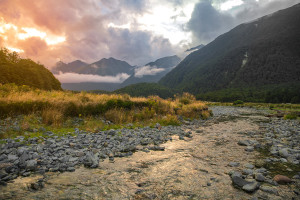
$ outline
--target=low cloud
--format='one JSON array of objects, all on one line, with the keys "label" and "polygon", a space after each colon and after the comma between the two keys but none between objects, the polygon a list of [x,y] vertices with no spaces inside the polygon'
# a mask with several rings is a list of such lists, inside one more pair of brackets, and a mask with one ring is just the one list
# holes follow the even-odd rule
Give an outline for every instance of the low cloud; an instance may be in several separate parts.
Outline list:
[{"label": "low cloud", "polygon": [[245,23],[276,11],[282,9],[292,6],[300,2],[300,0],[258,0],[252,0],[242,1],[242,3],[227,10],[222,10],[222,5],[231,1],[223,0],[200,0],[195,6],[193,12],[189,21],[186,26],[186,31],[191,31],[193,36],[193,44],[197,44],[202,43],[207,44],[213,40],[220,35],[228,31],[241,23]]},{"label": "low cloud", "polygon": [[62,83],[72,83],[89,82],[93,82],[112,83],[121,83],[126,80],[129,76],[128,74],[124,73],[117,74],[116,76],[103,76],[88,74],[67,73],[61,73],[54,76]]},{"label": "low cloud", "polygon": [[147,66],[140,67],[135,69],[135,75],[133,76],[140,78],[146,75],[155,75],[166,70],[165,68],[158,68],[155,66],[151,66],[147,65]]}]

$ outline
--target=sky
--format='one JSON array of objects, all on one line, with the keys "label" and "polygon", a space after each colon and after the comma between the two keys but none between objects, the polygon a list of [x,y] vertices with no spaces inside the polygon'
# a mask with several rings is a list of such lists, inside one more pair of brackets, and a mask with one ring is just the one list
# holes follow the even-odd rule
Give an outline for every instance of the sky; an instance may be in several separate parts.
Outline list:
[{"label": "sky", "polygon": [[202,44],[207,44],[220,35],[228,31],[237,25],[288,7],[300,2],[300,0],[0,0],[0,47],[5,47],[13,51],[19,52],[22,57],[30,58],[50,68],[59,60],[67,63],[78,59],[88,63],[92,63],[101,59],[111,57],[126,61],[130,64],[142,66],[149,62],[165,56],[180,55],[188,48]]}]

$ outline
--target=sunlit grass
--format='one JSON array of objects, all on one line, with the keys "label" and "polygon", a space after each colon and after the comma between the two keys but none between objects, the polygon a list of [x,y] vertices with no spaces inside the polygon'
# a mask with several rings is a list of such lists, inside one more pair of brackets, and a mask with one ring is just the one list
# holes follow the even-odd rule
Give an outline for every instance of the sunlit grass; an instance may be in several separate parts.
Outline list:
[{"label": "sunlit grass", "polygon": [[[19,126],[21,130],[7,130],[4,134],[0,134],[0,138],[14,137],[18,135],[23,135],[27,137],[39,136],[43,136],[43,131],[40,131],[41,128],[54,132],[59,135],[61,130],[65,133],[73,134],[75,127],[89,132],[96,132],[101,130],[116,129],[125,127],[132,128],[146,126],[155,126],[156,122],[162,125],[179,125],[178,115],[188,118],[208,118],[210,114],[205,103],[196,100],[194,96],[186,93],[181,96],[177,96],[173,99],[163,99],[156,96],[146,97],[131,97],[125,94],[93,94],[84,92],[78,93],[67,91],[45,91],[36,89],[32,89],[27,86],[18,86],[10,84],[8,85],[0,85],[0,118],[4,119],[10,117],[22,116]],[[80,119],[78,123],[74,123],[74,119]],[[112,122],[111,124],[106,124],[104,120]],[[132,124],[132,126],[128,127],[127,124]]]}]

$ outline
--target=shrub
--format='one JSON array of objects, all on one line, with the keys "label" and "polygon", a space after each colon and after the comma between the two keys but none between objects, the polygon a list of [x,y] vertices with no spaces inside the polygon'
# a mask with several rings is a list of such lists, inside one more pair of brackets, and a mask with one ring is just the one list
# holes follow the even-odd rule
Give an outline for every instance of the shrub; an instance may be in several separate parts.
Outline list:
[{"label": "shrub", "polygon": [[42,111],[42,119],[43,123],[48,125],[52,125],[56,127],[60,127],[61,126],[63,121],[64,121],[64,116],[63,112],[57,109],[53,108],[49,108]]},{"label": "shrub", "polygon": [[241,100],[237,100],[233,102],[233,105],[243,105],[245,103]]},{"label": "shrub", "polygon": [[180,103],[185,105],[190,104],[195,101],[196,101],[196,99],[194,95],[188,93],[184,93],[180,96],[181,95],[175,95],[175,99],[180,102]]},{"label": "shrub", "polygon": [[293,112],[290,113],[284,115],[284,117],[285,120],[297,119],[298,115],[297,117],[297,113]]}]

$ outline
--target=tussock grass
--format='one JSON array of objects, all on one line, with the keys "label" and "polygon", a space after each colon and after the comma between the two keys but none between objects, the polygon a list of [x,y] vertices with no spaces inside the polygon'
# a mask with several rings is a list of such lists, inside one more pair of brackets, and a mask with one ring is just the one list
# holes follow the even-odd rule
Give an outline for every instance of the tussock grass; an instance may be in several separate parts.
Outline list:
[{"label": "tussock grass", "polygon": [[[20,134],[25,131],[34,128],[47,127],[47,129],[56,128],[66,128],[75,127],[72,123],[72,119],[77,118],[81,119],[82,123],[75,125],[78,127],[88,131],[92,131],[103,130],[111,128],[121,128],[130,123],[136,126],[153,126],[157,122],[163,125],[179,125],[178,114],[187,118],[206,118],[211,115],[204,102],[196,101],[195,96],[185,93],[181,96],[177,96],[173,99],[163,99],[157,96],[143,97],[131,97],[126,94],[95,94],[84,92],[79,93],[68,91],[45,91],[37,89],[33,89],[27,86],[18,86],[11,84],[0,85],[0,118],[14,117],[18,115],[23,116]],[[104,124],[102,119],[112,121],[113,125]]]}]

